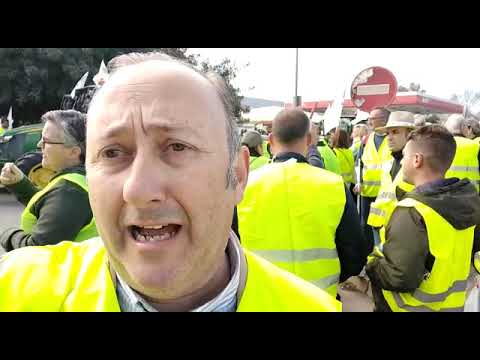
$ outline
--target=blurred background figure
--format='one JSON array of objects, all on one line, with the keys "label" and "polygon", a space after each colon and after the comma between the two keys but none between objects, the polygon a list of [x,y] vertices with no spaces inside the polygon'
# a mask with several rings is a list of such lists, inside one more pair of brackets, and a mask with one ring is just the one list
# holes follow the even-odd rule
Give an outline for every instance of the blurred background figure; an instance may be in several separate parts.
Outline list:
[{"label": "blurred background figure", "polygon": [[334,151],[339,162],[340,167],[341,175],[348,189],[353,191],[353,187],[355,183],[355,168],[353,152],[349,147],[349,142],[348,133],[344,130],[337,127],[334,133],[330,138],[330,146]]},{"label": "blurred background figure", "polygon": [[421,127],[426,125],[426,116],[421,114],[415,114],[414,117],[414,124],[416,128]]},{"label": "blurred background figure", "polygon": [[468,138],[464,134],[463,130],[465,127],[465,118],[460,114],[454,114],[449,116],[444,126],[454,137],[457,146],[454,158],[450,168],[445,175],[448,179],[454,177],[461,179],[468,178],[479,192],[480,175],[480,171],[479,167],[480,163],[480,152],[479,143]]},{"label": "blurred background figure", "polygon": [[365,137],[369,135],[368,126],[365,124],[358,124],[353,127],[353,128],[351,136],[352,144],[350,148],[352,151],[354,158],[355,162],[357,162],[358,158],[359,150],[362,143],[362,139]]},{"label": "blurred background figure", "polygon": [[247,146],[249,150],[250,154],[250,171],[256,170],[269,162],[269,157],[265,156],[264,155],[263,139],[260,133],[256,131],[247,131],[244,135],[242,139],[242,145]]},{"label": "blurred background figure", "polygon": [[463,136],[469,139],[479,139],[480,141],[480,125],[478,121],[476,119],[472,118],[466,118],[468,119],[464,119],[461,125],[461,131]]}]

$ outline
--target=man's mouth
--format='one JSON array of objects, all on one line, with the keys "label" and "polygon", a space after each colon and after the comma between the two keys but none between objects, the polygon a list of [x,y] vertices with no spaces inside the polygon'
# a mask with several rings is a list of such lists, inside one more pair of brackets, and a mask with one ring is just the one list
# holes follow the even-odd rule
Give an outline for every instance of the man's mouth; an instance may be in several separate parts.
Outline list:
[{"label": "man's mouth", "polygon": [[162,225],[142,226],[133,225],[129,227],[130,232],[132,236],[135,241],[143,243],[165,241],[174,238],[176,234],[180,231],[182,225],[174,224],[166,224]]}]

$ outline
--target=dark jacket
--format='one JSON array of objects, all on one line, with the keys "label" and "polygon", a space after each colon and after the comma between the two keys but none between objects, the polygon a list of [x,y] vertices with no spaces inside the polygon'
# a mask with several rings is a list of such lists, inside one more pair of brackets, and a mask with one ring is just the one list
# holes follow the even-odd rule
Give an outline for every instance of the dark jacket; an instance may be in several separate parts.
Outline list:
[{"label": "dark jacket", "polygon": [[[368,254],[368,245],[361,230],[359,217],[354,200],[348,188],[345,186],[346,201],[342,217],[336,231],[335,242],[341,267],[340,282],[343,282],[352,276],[358,275],[362,270],[366,262]],[[299,162],[308,163],[307,159],[302,155],[295,153],[281,153],[276,156],[273,161],[278,162],[286,161],[291,158],[295,158]]]},{"label": "dark jacket", "polygon": [[[424,221],[422,217],[415,208],[407,208],[397,207],[393,213],[386,227],[386,241],[383,248],[384,257],[378,257],[367,265],[366,271],[371,281],[376,311],[391,311],[383,296],[381,289],[399,292],[411,292],[418,288],[423,280],[425,274],[432,270],[435,259],[429,251],[428,238]],[[412,198],[430,207],[438,213],[456,229],[461,230],[475,225],[480,224],[480,199],[474,186],[466,179],[450,178],[425,184],[406,194],[404,198]],[[480,247],[478,230],[476,227],[473,252],[478,251]]]},{"label": "dark jacket", "polygon": [[[27,246],[48,245],[56,244],[62,241],[74,239],[82,227],[90,223],[93,216],[88,197],[88,193],[78,186],[69,181],[62,180],[36,202],[32,209],[33,214],[38,218],[37,222],[30,235],[18,228],[11,228],[4,231],[0,234],[0,244],[7,251]],[[32,196],[39,190],[25,177],[20,183],[7,187],[9,191],[13,192],[19,201],[25,205],[27,205]],[[85,175],[85,168],[81,166],[66,169],[56,175],[55,177],[63,174],[74,173]]]},{"label": "dark jacket", "polygon": [[309,164],[323,169],[325,169],[325,165],[323,159],[318,150],[316,145],[314,144],[313,144],[308,147],[307,158]]}]

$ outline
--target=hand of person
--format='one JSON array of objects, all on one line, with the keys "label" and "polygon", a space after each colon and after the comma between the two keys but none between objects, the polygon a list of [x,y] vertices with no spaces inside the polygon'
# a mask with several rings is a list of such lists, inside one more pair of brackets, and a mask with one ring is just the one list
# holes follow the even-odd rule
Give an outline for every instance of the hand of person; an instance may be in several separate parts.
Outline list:
[{"label": "hand of person", "polygon": [[355,194],[359,194],[361,191],[361,186],[360,184],[356,184],[353,190],[353,191]]},{"label": "hand of person", "polygon": [[364,277],[358,276],[352,276],[340,285],[343,290],[356,291],[366,294],[369,288],[369,280]]},{"label": "hand of person", "polygon": [[3,167],[1,172],[0,175],[0,183],[7,186],[16,184],[22,180],[25,175],[23,173],[14,163],[6,163]]}]

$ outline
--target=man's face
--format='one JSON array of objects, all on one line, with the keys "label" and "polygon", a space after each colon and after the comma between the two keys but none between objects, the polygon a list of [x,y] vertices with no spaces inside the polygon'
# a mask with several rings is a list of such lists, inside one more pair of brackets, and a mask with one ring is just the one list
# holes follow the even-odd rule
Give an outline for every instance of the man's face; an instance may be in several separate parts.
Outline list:
[{"label": "man's face", "polygon": [[42,131],[42,138],[38,144],[42,151],[42,167],[57,172],[63,169],[67,166],[68,160],[71,154],[72,149],[65,146],[64,144],[64,134],[62,129],[50,121],[47,121]]},{"label": "man's face", "polygon": [[387,129],[387,137],[388,145],[391,151],[392,152],[396,152],[400,151],[405,147],[410,130],[406,128],[389,128],[391,129]]},{"label": "man's face", "polygon": [[203,77],[177,64],[150,61],[121,70],[106,83],[94,101],[88,115],[86,160],[90,199],[99,232],[104,242],[113,267],[129,285],[146,296],[156,299],[171,300],[188,296],[207,285],[224,259],[234,206],[241,200],[248,172],[248,150],[243,149],[234,166],[239,182],[234,188],[228,188],[226,176],[229,163],[224,108],[213,87]]},{"label": "man's face", "polygon": [[8,129],[9,125],[9,124],[8,120],[2,120],[1,125],[3,129]]},{"label": "man's face", "polygon": [[387,120],[384,116],[382,111],[378,109],[377,109],[370,112],[368,120],[368,125],[374,130],[379,127],[380,127],[384,126]]}]

